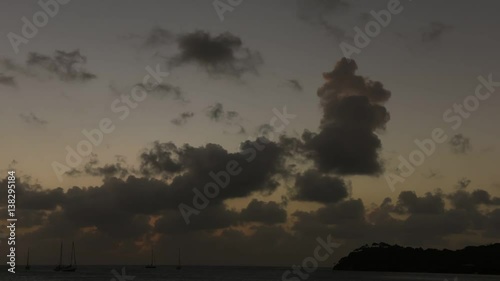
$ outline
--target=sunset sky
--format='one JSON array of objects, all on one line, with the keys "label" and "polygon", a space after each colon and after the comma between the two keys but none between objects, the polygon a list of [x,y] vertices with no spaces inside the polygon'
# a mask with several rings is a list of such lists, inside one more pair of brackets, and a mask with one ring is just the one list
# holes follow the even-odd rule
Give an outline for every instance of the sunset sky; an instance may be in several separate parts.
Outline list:
[{"label": "sunset sky", "polygon": [[[500,101],[499,36],[495,29],[500,26],[498,1],[400,1],[401,11],[350,60],[344,58],[340,43],[355,45],[357,27],[362,29],[375,18],[369,12],[386,10],[390,1],[245,0],[221,15],[214,1],[72,1],[58,5],[58,11],[24,43],[12,44],[13,35],[23,36],[24,16],[32,23],[34,14],[43,10],[37,1],[3,1],[0,5],[0,100],[0,169],[5,176],[10,169],[17,172],[18,255],[22,258],[30,246],[33,264],[56,263],[59,243],[75,241],[80,264],[147,264],[151,246],[157,249],[158,263],[175,263],[177,247],[182,249],[185,264],[222,265],[288,265],[312,254],[318,237],[330,236],[342,246],[323,265],[328,266],[357,247],[375,242],[397,243],[405,246],[454,248],[500,241],[499,107]],[[179,208],[180,203],[193,207],[193,187],[200,190],[213,179],[209,172],[217,173],[236,161],[243,172],[230,177],[230,183],[186,224]],[[386,177],[402,174],[399,163],[420,148],[414,142],[431,139],[436,128],[447,137],[411,174],[391,189]],[[98,129],[105,118],[114,127],[75,168],[67,164],[67,147],[76,150],[78,143],[87,139],[81,131]],[[464,116],[455,112],[457,104],[473,101],[480,84],[482,95],[491,94]],[[155,68],[168,73],[157,86],[142,82]],[[148,91],[145,99],[130,106],[122,100],[138,89]],[[0,200],[0,225],[6,224],[6,200]],[[281,127],[284,107],[292,117]],[[53,168],[60,164],[70,168],[59,175]],[[6,195],[7,183],[3,180],[0,189]]]}]

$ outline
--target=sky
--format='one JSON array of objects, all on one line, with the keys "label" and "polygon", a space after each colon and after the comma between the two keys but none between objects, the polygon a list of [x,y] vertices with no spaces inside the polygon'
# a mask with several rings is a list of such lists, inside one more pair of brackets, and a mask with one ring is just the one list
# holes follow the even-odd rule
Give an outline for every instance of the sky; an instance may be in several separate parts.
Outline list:
[{"label": "sky", "polygon": [[[174,263],[181,247],[184,263],[196,265],[289,265],[311,255],[320,237],[341,244],[322,265],[328,266],[361,245],[382,242],[418,247],[455,248],[499,242],[500,234],[500,176],[497,171],[499,153],[498,138],[500,71],[497,64],[500,39],[494,29],[500,25],[497,1],[314,1],[299,0],[211,1],[67,1],[43,0],[39,1],[5,1],[0,4],[0,100],[0,165],[2,194],[7,194],[7,171],[16,171],[17,256],[22,260],[29,246],[33,264],[57,263],[59,242],[75,242],[81,264],[146,264],[151,248],[156,249],[158,263]],[[7,199],[0,201],[0,225],[7,224]]]}]

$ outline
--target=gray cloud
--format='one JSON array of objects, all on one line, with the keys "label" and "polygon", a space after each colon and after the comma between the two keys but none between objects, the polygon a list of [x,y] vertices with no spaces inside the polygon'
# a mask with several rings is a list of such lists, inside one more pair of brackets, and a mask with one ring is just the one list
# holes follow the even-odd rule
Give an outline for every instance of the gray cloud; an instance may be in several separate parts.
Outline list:
[{"label": "gray cloud", "polygon": [[[246,261],[251,264],[257,260],[272,254],[270,262],[282,260],[284,256],[295,255],[299,259],[311,249],[316,238],[330,235],[347,247],[337,252],[338,258],[361,245],[375,241],[427,247],[438,245],[445,246],[452,236],[458,235],[498,239],[500,235],[498,208],[490,211],[479,206],[498,206],[500,200],[483,190],[445,194],[438,192],[418,196],[415,192],[402,191],[395,206],[388,197],[378,206],[367,208],[360,199],[346,199],[326,204],[315,211],[298,211],[292,214],[291,232],[278,225],[288,220],[284,204],[253,200],[239,213],[221,202],[210,205],[187,225],[176,208],[180,191],[179,180],[187,191],[191,188],[191,182],[184,179],[175,179],[169,183],[152,179],[130,177],[126,180],[107,178],[100,186],[45,189],[38,185],[32,185],[19,181],[16,190],[23,203],[18,205],[19,231],[17,237],[21,245],[37,245],[38,258],[52,258],[60,240],[74,240],[80,249],[79,256],[83,264],[92,262],[103,263],[121,256],[131,262],[139,262],[147,257],[147,251],[143,253],[137,241],[142,241],[148,244],[157,241],[155,247],[159,249],[170,249],[172,244],[183,245],[183,251],[188,251],[193,246],[202,256],[201,260],[209,261],[215,250],[226,259],[233,257],[240,263]],[[251,234],[233,228],[255,223],[260,223],[252,228]],[[242,251],[252,256],[249,260],[237,258]],[[0,192],[6,192],[6,179],[0,181]],[[94,257],[97,250],[103,251],[105,256]],[[0,210],[5,210],[6,202],[0,200]],[[452,204],[442,204],[448,199]],[[200,163],[194,159],[192,165]],[[157,218],[152,224],[152,216]],[[192,263],[200,256],[196,255]],[[461,194],[459,201],[456,194]]]},{"label": "gray cloud", "polygon": [[303,92],[303,87],[300,82],[296,79],[290,79],[288,80],[287,81],[289,86],[296,91],[301,92]]},{"label": "gray cloud", "polygon": [[472,147],[470,143],[470,138],[463,136],[465,135],[459,134],[457,134],[452,137],[448,143],[453,153],[458,154],[465,154],[471,151]]},{"label": "gray cloud", "polygon": [[348,190],[349,186],[345,181],[337,177],[332,177],[320,174],[318,171],[313,170],[309,170],[301,174],[297,175],[295,185],[292,194],[291,199],[301,201],[308,201],[324,203],[332,203],[340,201],[346,198],[349,194]]},{"label": "gray cloud", "polygon": [[239,78],[246,73],[257,73],[258,66],[263,63],[262,59],[259,53],[251,50],[243,45],[242,39],[230,33],[223,33],[213,37],[209,32],[202,31],[197,31],[179,35],[177,41],[180,53],[176,55],[169,60],[169,66],[174,67],[192,63],[199,66],[212,75],[219,76],[230,76]]},{"label": "gray cloud", "polygon": [[28,113],[30,114],[22,114],[22,113],[18,116],[27,124],[32,125],[36,127],[42,127],[49,123],[46,120],[42,119],[37,116],[32,112]]},{"label": "gray cloud", "polygon": [[171,123],[177,126],[182,126],[186,124],[188,120],[194,116],[194,113],[192,112],[183,112],[177,117],[171,120]]},{"label": "gray cloud", "polygon": [[124,159],[120,157],[117,157],[117,162],[112,164],[106,164],[99,166],[100,162],[96,154],[92,153],[88,162],[84,165],[83,170],[72,169],[64,174],[74,177],[83,175],[108,178],[113,177],[123,178],[132,173],[126,166]]},{"label": "gray cloud", "polygon": [[240,115],[238,112],[234,111],[226,111],[221,103],[217,103],[213,105],[208,107],[206,111],[206,116],[211,120],[217,122],[224,122],[229,125],[232,125],[237,124],[240,119]]},{"label": "gray cloud", "polygon": [[356,63],[344,58],[336,64],[333,71],[324,74],[325,84],[317,91],[323,111],[323,117],[321,121],[320,132],[316,134],[306,131],[303,135],[306,149],[311,152],[311,158],[315,160],[316,165],[321,172],[333,172],[344,175],[354,174],[377,175],[382,172],[383,166],[378,155],[382,145],[375,131],[384,129],[390,118],[388,111],[383,105],[391,96],[391,92],[385,89],[382,83],[370,80],[364,77],[355,74],[357,67]]},{"label": "gray cloud", "polygon": [[71,81],[84,82],[97,78],[97,76],[85,70],[84,66],[87,60],[87,58],[81,54],[79,50],[68,52],[56,50],[52,56],[49,56],[34,52],[29,53],[27,61],[27,66],[34,68],[40,68],[55,76],[62,81],[73,82]]},{"label": "gray cloud", "polygon": [[140,83],[136,85],[140,87],[150,94],[154,95],[158,97],[166,97],[181,101],[185,103],[189,101],[184,97],[184,93],[182,89],[169,83],[163,83],[156,85],[153,87]]},{"label": "gray cloud", "polygon": [[270,225],[280,223],[285,223],[287,218],[287,213],[283,206],[273,201],[267,202],[260,201],[256,199],[253,199],[246,208],[242,209],[240,215],[240,219],[245,222],[259,222]]}]

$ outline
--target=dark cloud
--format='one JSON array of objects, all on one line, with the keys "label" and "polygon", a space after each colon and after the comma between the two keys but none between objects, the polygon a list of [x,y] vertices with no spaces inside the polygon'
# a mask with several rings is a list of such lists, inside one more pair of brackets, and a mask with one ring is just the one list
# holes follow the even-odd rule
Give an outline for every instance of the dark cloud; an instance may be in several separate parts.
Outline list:
[{"label": "dark cloud", "polygon": [[300,82],[296,79],[291,79],[287,81],[289,86],[296,91],[301,92],[303,91],[303,87]]},{"label": "dark cloud", "polygon": [[40,118],[33,113],[31,112],[28,114],[20,114],[19,117],[27,124],[32,125],[37,127],[41,127],[45,126],[48,122],[47,121]]},{"label": "dark cloud", "polygon": [[334,172],[345,175],[354,174],[377,175],[383,171],[383,165],[379,157],[379,151],[383,145],[375,132],[384,129],[390,118],[388,111],[383,105],[391,96],[391,92],[385,89],[381,82],[370,80],[356,74],[357,64],[344,58],[335,65],[334,71],[323,74],[326,82],[318,91],[323,112],[323,117],[321,121],[320,132],[316,133],[304,132],[303,137],[307,149],[311,151],[311,155],[320,171],[325,172]]},{"label": "dark cloud", "polygon": [[184,93],[182,89],[179,87],[168,83],[164,83],[156,85],[153,87],[140,83],[136,85],[140,87],[149,94],[151,94],[160,97],[167,97],[171,98],[175,100],[179,100],[184,102],[188,102],[186,98],[184,97]]},{"label": "dark cloud", "polygon": [[442,193],[433,194],[431,193],[426,193],[424,197],[418,197],[415,192],[411,191],[404,191],[399,194],[397,205],[396,205],[394,210],[399,213],[420,214],[440,214],[444,212],[445,208],[445,204]]},{"label": "dark cloud", "polygon": [[226,228],[238,224],[239,213],[233,210],[229,210],[223,205],[215,205],[203,210],[199,215],[195,216],[189,224],[186,223],[178,210],[167,211],[163,213],[161,218],[155,225],[155,230],[161,233],[172,234],[185,233],[197,231],[211,231]]},{"label": "dark cloud", "polygon": [[56,50],[53,56],[49,56],[34,52],[29,53],[27,61],[27,65],[30,67],[38,67],[56,76],[60,80],[69,82],[74,81],[81,82],[85,82],[96,78],[97,76],[85,70],[84,66],[87,60],[87,58],[81,54],[79,50],[68,52]]},{"label": "dark cloud", "polygon": [[120,157],[117,158],[118,162],[111,164],[106,164],[99,166],[100,162],[96,154],[92,153],[88,162],[84,166],[83,170],[72,169],[65,173],[66,175],[75,177],[76,176],[86,175],[90,176],[107,178],[112,177],[124,178],[124,177],[128,176],[131,172],[126,166],[124,159]]},{"label": "dark cloud", "polygon": [[301,174],[297,175],[294,190],[293,188],[291,199],[299,201],[309,201],[323,203],[332,203],[340,201],[346,198],[349,194],[348,190],[349,186],[345,181],[337,177],[332,177],[320,174],[318,171],[313,170],[309,170]]},{"label": "dark cloud", "polygon": [[452,151],[456,154],[465,154],[471,151],[472,149],[470,142],[470,138],[463,136],[465,135],[460,134],[456,134],[450,139],[449,143],[448,143]]},{"label": "dark cloud", "polygon": [[0,74],[0,85],[8,86],[11,87],[15,87],[17,85],[14,77],[12,76],[5,75],[1,73]]},{"label": "dark cloud", "polygon": [[217,103],[214,105],[209,107],[207,111],[207,115],[211,120],[216,121],[220,121],[224,119],[225,119],[225,112],[221,103]]},{"label": "dark cloud", "polygon": [[[290,223],[291,231],[280,224],[288,221],[284,204],[253,199],[240,213],[221,202],[209,205],[187,225],[177,209],[178,200],[191,197],[191,181],[184,178],[165,181],[143,178],[130,177],[125,180],[114,178],[105,179],[100,186],[45,189],[38,185],[32,185],[19,181],[16,190],[19,200],[17,207],[19,252],[25,252],[24,245],[36,245],[38,262],[54,257],[60,240],[75,241],[80,249],[79,259],[82,264],[104,264],[118,258],[134,263],[147,259],[150,244],[160,251],[179,245],[184,251],[200,253],[193,257],[187,256],[187,263],[194,263],[227,264],[227,259],[236,259],[235,263],[253,264],[265,257],[267,263],[275,263],[293,257],[299,260],[313,248],[318,237],[326,238],[329,234],[347,248],[337,250],[337,259],[363,244],[378,241],[423,247],[452,245],[452,238],[457,236],[497,239],[500,235],[500,214],[497,209],[491,210],[478,208],[477,205],[495,207],[499,200],[484,191],[469,192],[465,199],[476,205],[473,209],[467,208],[468,204],[457,204],[453,194],[429,193],[419,196],[412,192],[401,192],[395,206],[388,197],[378,206],[367,208],[360,199],[348,199],[326,204],[318,209],[306,212],[300,211],[293,213]],[[5,219],[7,201],[0,201],[1,219]],[[209,165],[200,162],[198,157],[190,156],[194,166]],[[6,192],[7,183],[5,179],[0,182],[0,192]],[[213,159],[213,154],[202,151],[203,159]],[[242,185],[235,176],[236,184],[228,189]],[[97,251],[102,252],[104,256],[95,256]],[[241,259],[241,252],[246,252],[245,257]],[[452,204],[442,204],[449,199]],[[252,231],[238,229],[248,227]]]},{"label": "dark cloud", "polygon": [[[159,176],[173,179],[170,185],[172,190],[178,190],[175,197],[181,198],[188,203],[192,200],[193,188],[202,189],[209,183],[214,182],[213,175],[226,170],[228,163],[238,163],[239,174],[230,178],[228,186],[221,190],[219,196],[212,201],[216,203],[229,198],[238,198],[247,196],[255,192],[270,194],[277,188],[278,184],[275,177],[283,172],[284,153],[281,147],[275,143],[262,139],[258,139],[254,141],[247,141],[242,143],[239,152],[232,153],[218,145],[210,144],[200,147],[194,147],[187,145],[179,147],[172,143],[154,143],[152,148],[141,153],[140,157],[141,161],[140,170],[146,176]],[[182,194],[187,195],[182,198]]]},{"label": "dark cloud", "polygon": [[228,134],[237,134],[242,135],[246,134],[246,130],[241,123],[243,119],[241,117],[239,113],[233,110],[225,110],[223,105],[221,103],[217,103],[213,105],[206,108],[205,113],[207,117],[211,120],[215,122],[223,123],[227,126],[231,127],[233,129],[230,131],[224,130],[223,133]]},{"label": "dark cloud", "polygon": [[436,179],[441,178],[444,176],[437,170],[433,169],[429,169],[428,172],[422,173],[423,177],[427,178],[428,179]]},{"label": "dark cloud", "polygon": [[463,210],[472,211],[477,210],[478,207],[482,205],[500,206],[500,198],[496,197],[492,197],[487,191],[481,189],[477,189],[471,192],[466,191],[462,189],[447,195],[447,199],[448,198],[455,209],[459,209]]},{"label": "dark cloud", "polygon": [[365,208],[361,199],[349,199],[351,200],[342,201],[335,203],[328,204],[315,211],[308,212],[298,211],[292,214],[297,220],[292,229],[298,233],[305,236],[320,236],[331,235],[337,239],[362,239],[366,234],[370,230],[365,218]]},{"label": "dark cloud", "polygon": [[178,38],[178,46],[180,53],[169,60],[169,65],[174,67],[192,63],[199,66],[212,75],[220,76],[219,75],[239,77],[248,72],[257,73],[257,67],[262,63],[262,59],[259,53],[251,50],[243,46],[242,40],[238,37],[230,33],[224,33],[214,36],[204,31],[196,31],[191,33],[181,34]]},{"label": "dark cloud", "polygon": [[166,143],[154,142],[151,148],[147,149],[140,154],[140,170],[143,174],[147,176],[151,175],[164,174],[168,175],[173,174],[180,172],[182,168],[182,164],[179,160],[179,156],[181,152],[179,148],[174,144],[170,142]]},{"label": "dark cloud", "polygon": [[470,185],[471,181],[470,179],[463,177],[465,178],[461,178],[458,182],[456,186],[459,189],[464,189],[468,187]]},{"label": "dark cloud", "polygon": [[444,34],[448,32],[453,29],[453,27],[444,23],[435,21],[436,22],[432,22],[427,26],[421,29],[421,38],[422,42],[427,43],[440,41]]},{"label": "dark cloud", "polygon": [[171,123],[177,126],[182,126],[186,124],[188,120],[194,116],[194,113],[192,112],[183,112],[177,117],[171,120]]},{"label": "dark cloud", "polygon": [[271,133],[275,131],[274,127],[269,124],[261,124],[257,129],[257,134],[260,136],[267,136]]},{"label": "dark cloud", "polygon": [[260,222],[266,224],[273,225],[271,224],[285,223],[287,218],[287,213],[283,206],[275,202],[271,201],[267,203],[256,199],[253,199],[246,208],[242,209],[240,215],[240,219],[245,222]]},{"label": "dark cloud", "polygon": [[239,126],[244,132],[244,129],[239,123],[241,120],[240,114],[238,112],[234,111],[226,111],[221,103],[216,103],[215,105],[211,106],[209,106],[206,110],[206,116],[211,120],[217,122],[222,122],[228,125],[232,125]]},{"label": "dark cloud", "polygon": [[329,204],[317,210],[316,214],[320,220],[322,222],[326,224],[344,224],[354,222],[359,222],[363,223],[365,220],[365,208],[363,203],[361,199],[349,199],[351,200],[342,201],[338,203],[334,204]]}]

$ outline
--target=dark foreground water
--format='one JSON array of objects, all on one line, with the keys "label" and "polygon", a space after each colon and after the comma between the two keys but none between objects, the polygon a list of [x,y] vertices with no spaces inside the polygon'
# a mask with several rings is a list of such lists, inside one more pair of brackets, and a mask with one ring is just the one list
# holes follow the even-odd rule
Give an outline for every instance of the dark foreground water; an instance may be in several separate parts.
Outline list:
[{"label": "dark foreground water", "polygon": [[261,267],[185,267],[178,271],[173,267],[159,266],[155,269],[146,269],[142,266],[80,266],[76,272],[54,272],[51,267],[40,267],[34,266],[28,272],[23,269],[18,269],[16,274],[8,273],[4,266],[0,274],[0,280],[47,281],[78,281],[82,280],[111,281],[157,281],[161,280],[210,281],[220,280],[237,281],[279,281],[284,280],[295,281],[310,280],[308,281],[326,280],[349,281],[399,281],[446,281],[491,281],[495,280],[500,281],[500,276],[468,275],[442,274],[412,273],[390,273],[368,272],[351,272],[339,271],[333,272],[327,268],[321,268],[312,273],[309,277],[303,279],[295,275],[289,275],[287,280],[282,278],[283,273],[291,268]]}]

